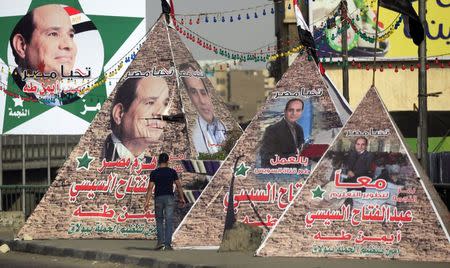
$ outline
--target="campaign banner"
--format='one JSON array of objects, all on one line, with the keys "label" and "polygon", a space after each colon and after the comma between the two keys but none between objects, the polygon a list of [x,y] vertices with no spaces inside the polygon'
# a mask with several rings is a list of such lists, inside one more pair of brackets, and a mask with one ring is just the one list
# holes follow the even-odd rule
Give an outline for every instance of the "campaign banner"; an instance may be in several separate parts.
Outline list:
[{"label": "campaign banner", "polygon": [[[268,97],[265,105],[256,115],[226,159],[174,234],[173,243],[176,248],[197,247],[219,247],[222,237],[227,209],[232,206],[235,212],[237,221],[268,230],[272,227],[298,191],[302,188],[303,183],[342,126],[346,117],[338,112],[327,88],[314,62],[308,61],[306,55],[301,55],[294,62]],[[229,184],[234,178],[234,185]]]},{"label": "campaign banner", "polygon": [[0,22],[2,29],[0,36],[0,110],[4,112],[0,118],[0,134],[35,134],[64,135],[83,134],[99,110],[138,51],[146,32],[145,1],[132,1],[131,5],[118,1],[109,1],[107,10],[103,1],[74,1],[65,0],[43,1],[35,0],[31,1],[2,1],[0,13]]},{"label": "campaign banner", "polygon": [[[423,180],[428,180],[417,161],[413,161],[413,156],[406,149],[404,140],[381,100],[377,90],[372,86],[305,183],[303,188],[295,197],[257,251],[258,256],[318,257],[393,259],[415,261],[449,262],[450,258],[450,237],[442,219],[449,216],[439,214],[436,208],[436,202],[441,202],[437,194],[430,196],[430,191],[436,191],[430,183],[426,184]],[[431,199],[435,196],[439,199]]]},{"label": "campaign banner", "polygon": [[[148,210],[144,205],[149,188],[151,172],[158,168],[158,155],[163,152],[169,154],[169,164],[177,173],[185,192],[187,206],[175,208],[173,224],[177,226],[209,180],[206,172],[193,173],[185,171],[182,162],[188,159],[198,159],[200,150],[194,145],[205,140],[198,141],[192,136],[195,119],[204,115],[207,122],[222,122],[224,129],[220,133],[225,140],[214,143],[215,148],[221,148],[221,143],[234,143],[234,136],[227,133],[240,133],[241,129],[214,90],[211,83],[205,76],[181,40],[176,30],[169,27],[162,16],[152,28],[146,40],[89,127],[60,170],[54,182],[20,231],[18,237],[22,238],[27,235],[35,239],[91,239],[95,238],[134,239],[154,238],[156,233],[154,201],[152,199]],[[195,79],[195,82],[185,81],[186,85],[191,85],[197,92],[190,98],[182,85],[184,79]],[[184,62],[189,62],[192,68],[181,69]],[[211,152],[208,156],[213,160],[220,160]],[[196,97],[201,98],[201,102],[197,103]]]},{"label": "campaign banner", "polygon": [[[319,57],[330,58],[341,58],[341,37],[342,19],[338,11],[341,0],[315,0],[309,2],[310,25],[314,28],[314,35],[318,49]],[[380,59],[412,59],[417,58],[417,47],[412,40],[400,14],[380,6],[378,29],[378,35],[381,39],[377,45],[376,56]],[[374,43],[367,38],[375,38],[375,33],[377,1],[361,0],[347,0],[348,10],[348,15],[355,27],[349,27],[347,34],[348,52],[349,56],[358,59],[373,57],[374,49]],[[450,2],[443,0],[426,1],[426,22],[424,27],[427,46],[427,57],[433,58],[448,58],[450,41],[450,19],[448,15],[450,9]],[[418,15],[418,1],[413,1],[413,6]]]}]

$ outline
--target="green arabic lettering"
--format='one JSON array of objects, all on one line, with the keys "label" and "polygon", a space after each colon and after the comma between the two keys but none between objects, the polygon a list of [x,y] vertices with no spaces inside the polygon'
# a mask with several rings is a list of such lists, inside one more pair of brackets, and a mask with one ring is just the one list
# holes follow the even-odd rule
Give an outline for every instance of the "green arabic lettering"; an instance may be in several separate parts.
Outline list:
[{"label": "green arabic lettering", "polygon": [[68,230],[68,234],[72,234],[77,233],[81,231],[81,223],[71,223],[69,228]]}]

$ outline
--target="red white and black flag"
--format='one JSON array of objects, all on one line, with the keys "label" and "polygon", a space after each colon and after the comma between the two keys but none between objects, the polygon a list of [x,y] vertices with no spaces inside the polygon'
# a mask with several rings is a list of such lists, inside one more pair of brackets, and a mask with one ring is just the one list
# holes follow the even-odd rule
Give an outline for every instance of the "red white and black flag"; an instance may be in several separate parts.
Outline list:
[{"label": "red white and black flag", "polygon": [[79,11],[79,10],[69,6],[64,6],[64,10],[66,11],[70,18],[73,27],[76,34],[78,34],[89,31],[96,30],[97,30],[96,26],[93,23],[85,14]]},{"label": "red white and black flag", "polygon": [[161,0],[162,8],[162,12],[165,16],[167,24],[173,28],[176,23],[175,19],[174,18],[174,8],[173,1],[171,0]]},{"label": "red white and black flag", "polygon": [[309,27],[304,18],[298,5],[298,0],[293,0],[294,2],[294,8],[296,16],[297,24],[298,31],[299,35],[300,44],[304,46],[308,52],[313,58],[316,63],[319,67],[322,74],[324,74],[324,70],[322,65],[319,60],[317,53],[314,39],[312,34],[309,29]]},{"label": "red white and black flag", "polygon": [[379,0],[379,5],[383,7],[399,13],[403,15],[404,23],[405,26],[409,32],[410,35],[416,45],[419,46],[424,39],[424,29],[420,21],[419,17],[414,9],[410,0]]}]

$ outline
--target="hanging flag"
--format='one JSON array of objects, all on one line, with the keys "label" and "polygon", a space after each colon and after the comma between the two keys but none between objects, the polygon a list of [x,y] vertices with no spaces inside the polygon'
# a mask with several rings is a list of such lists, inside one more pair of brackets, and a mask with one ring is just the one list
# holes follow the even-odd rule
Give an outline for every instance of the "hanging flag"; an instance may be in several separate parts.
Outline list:
[{"label": "hanging flag", "polygon": [[162,12],[165,16],[166,21],[170,27],[175,28],[174,25],[176,24],[176,20],[174,18],[174,9],[173,0],[161,0],[162,8]]},{"label": "hanging flag", "polygon": [[424,39],[424,29],[422,24],[420,21],[419,17],[413,7],[411,1],[407,0],[379,0],[379,5],[383,7],[399,13],[403,15],[404,22],[414,43],[418,46]]},{"label": "hanging flag", "polygon": [[308,52],[313,58],[316,63],[319,67],[320,71],[322,75],[325,73],[325,70],[320,62],[318,57],[317,54],[315,43],[313,36],[309,29],[309,27],[305,21],[300,9],[298,5],[298,1],[297,0],[293,0],[294,4],[294,8],[296,16],[298,30],[300,43],[304,46]]}]

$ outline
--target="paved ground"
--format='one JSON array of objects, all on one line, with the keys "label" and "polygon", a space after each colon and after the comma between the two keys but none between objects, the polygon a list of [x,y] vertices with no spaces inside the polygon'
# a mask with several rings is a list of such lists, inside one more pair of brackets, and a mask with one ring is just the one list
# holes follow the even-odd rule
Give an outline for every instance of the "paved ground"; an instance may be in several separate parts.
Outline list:
[{"label": "paved ground", "polygon": [[88,260],[65,257],[58,257],[34,254],[25,253],[19,252],[10,252],[6,254],[0,254],[0,267],[5,268],[73,268],[87,267],[102,268],[120,268],[124,267],[131,268],[136,268],[140,266],[135,265],[123,264],[119,263],[103,262]]},{"label": "paved ground", "polygon": [[449,263],[410,262],[406,262],[383,260],[351,260],[320,258],[269,258],[253,257],[251,253],[219,253],[213,250],[187,250],[165,251],[155,251],[151,249],[155,246],[155,241],[141,240],[37,240],[33,241],[22,241],[18,242],[23,246],[22,249],[31,251],[42,249],[46,252],[39,253],[51,255],[54,253],[60,254],[65,252],[70,256],[76,256],[84,258],[133,264],[139,264],[149,266],[156,265],[160,267],[178,266],[183,267],[206,266],[211,267],[244,267],[248,268],[253,267],[300,267],[304,268],[335,267],[339,268],[358,267],[370,268],[389,267],[412,268],[427,267],[449,267]]},{"label": "paved ground", "polygon": [[[450,263],[410,262],[387,260],[352,260],[321,258],[288,258],[272,257],[268,258],[254,257],[252,253],[219,253],[214,250],[192,250],[158,251],[152,250],[156,245],[155,241],[149,240],[44,240],[22,241],[12,241],[13,233],[7,230],[0,230],[0,245],[5,241],[15,251],[5,254],[0,254],[0,267],[84,267],[88,266],[101,267],[135,267],[139,266],[156,267],[224,267],[267,268],[290,267],[315,268],[335,267],[340,268],[358,267],[371,268],[390,267],[409,268],[450,267]],[[31,259],[34,266],[30,266],[28,259]]]},{"label": "paved ground", "polygon": [[0,228],[0,239],[5,240],[11,240],[13,239],[15,234],[13,230],[9,229]]}]

